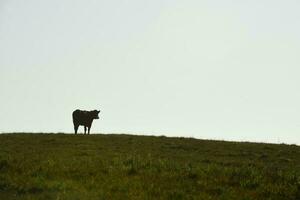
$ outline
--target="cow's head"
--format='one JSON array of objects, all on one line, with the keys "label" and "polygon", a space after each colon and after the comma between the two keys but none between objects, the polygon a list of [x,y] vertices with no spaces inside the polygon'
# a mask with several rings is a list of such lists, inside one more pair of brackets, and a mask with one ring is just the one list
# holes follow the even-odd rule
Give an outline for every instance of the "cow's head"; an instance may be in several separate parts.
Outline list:
[{"label": "cow's head", "polygon": [[91,112],[92,118],[95,119],[99,119],[98,113],[99,115],[100,111],[99,109],[99,111],[95,110],[94,110],[92,111]]}]

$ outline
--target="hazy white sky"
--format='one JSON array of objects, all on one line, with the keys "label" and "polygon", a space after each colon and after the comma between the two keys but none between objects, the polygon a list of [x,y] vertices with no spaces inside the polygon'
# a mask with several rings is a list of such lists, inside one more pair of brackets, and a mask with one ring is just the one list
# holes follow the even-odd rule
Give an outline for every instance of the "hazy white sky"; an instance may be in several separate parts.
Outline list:
[{"label": "hazy white sky", "polygon": [[272,142],[300,143],[300,21],[300,0],[183,0],[119,0],[95,1],[53,0],[49,1],[35,0],[0,0],[0,131],[5,132],[21,131],[66,132],[73,132],[71,114],[74,109],[101,109],[100,120],[94,122],[91,132],[118,133],[151,134],[215,139]]}]

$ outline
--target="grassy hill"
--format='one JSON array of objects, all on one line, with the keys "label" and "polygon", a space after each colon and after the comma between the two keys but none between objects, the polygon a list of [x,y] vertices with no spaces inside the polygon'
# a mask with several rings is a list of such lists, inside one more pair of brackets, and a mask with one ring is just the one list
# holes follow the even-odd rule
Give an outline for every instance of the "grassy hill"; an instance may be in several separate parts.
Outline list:
[{"label": "grassy hill", "polygon": [[122,135],[79,135],[57,134],[0,134],[0,199],[68,199],[72,200],[81,199],[175,199],[239,199],[269,199],[300,200],[300,147],[295,145],[247,143],[200,140],[195,139]]}]

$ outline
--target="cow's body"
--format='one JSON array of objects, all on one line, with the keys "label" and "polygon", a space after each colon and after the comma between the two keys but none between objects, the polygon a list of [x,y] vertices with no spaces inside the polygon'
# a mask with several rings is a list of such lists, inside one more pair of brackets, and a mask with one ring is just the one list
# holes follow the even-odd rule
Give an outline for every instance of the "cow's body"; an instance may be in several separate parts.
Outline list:
[{"label": "cow's body", "polygon": [[84,126],[84,134],[86,134],[86,129],[88,129],[88,134],[90,134],[90,130],[92,123],[94,119],[99,119],[99,117],[98,115],[100,111],[95,110],[91,111],[85,111],[76,109],[72,114],[74,127],[75,134],[77,134],[78,128],[80,125]]}]

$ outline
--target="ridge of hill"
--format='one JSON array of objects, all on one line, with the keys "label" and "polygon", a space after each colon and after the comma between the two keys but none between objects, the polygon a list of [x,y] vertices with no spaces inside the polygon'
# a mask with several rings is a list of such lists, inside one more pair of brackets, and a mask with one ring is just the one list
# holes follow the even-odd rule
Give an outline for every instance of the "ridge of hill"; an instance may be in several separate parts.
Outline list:
[{"label": "ridge of hill", "polygon": [[269,199],[296,200],[300,199],[300,147],[296,145],[217,141],[188,138],[176,138],[148,136],[122,135],[100,135],[43,134],[18,133],[14,134],[0,134],[0,199],[153,199]]}]

